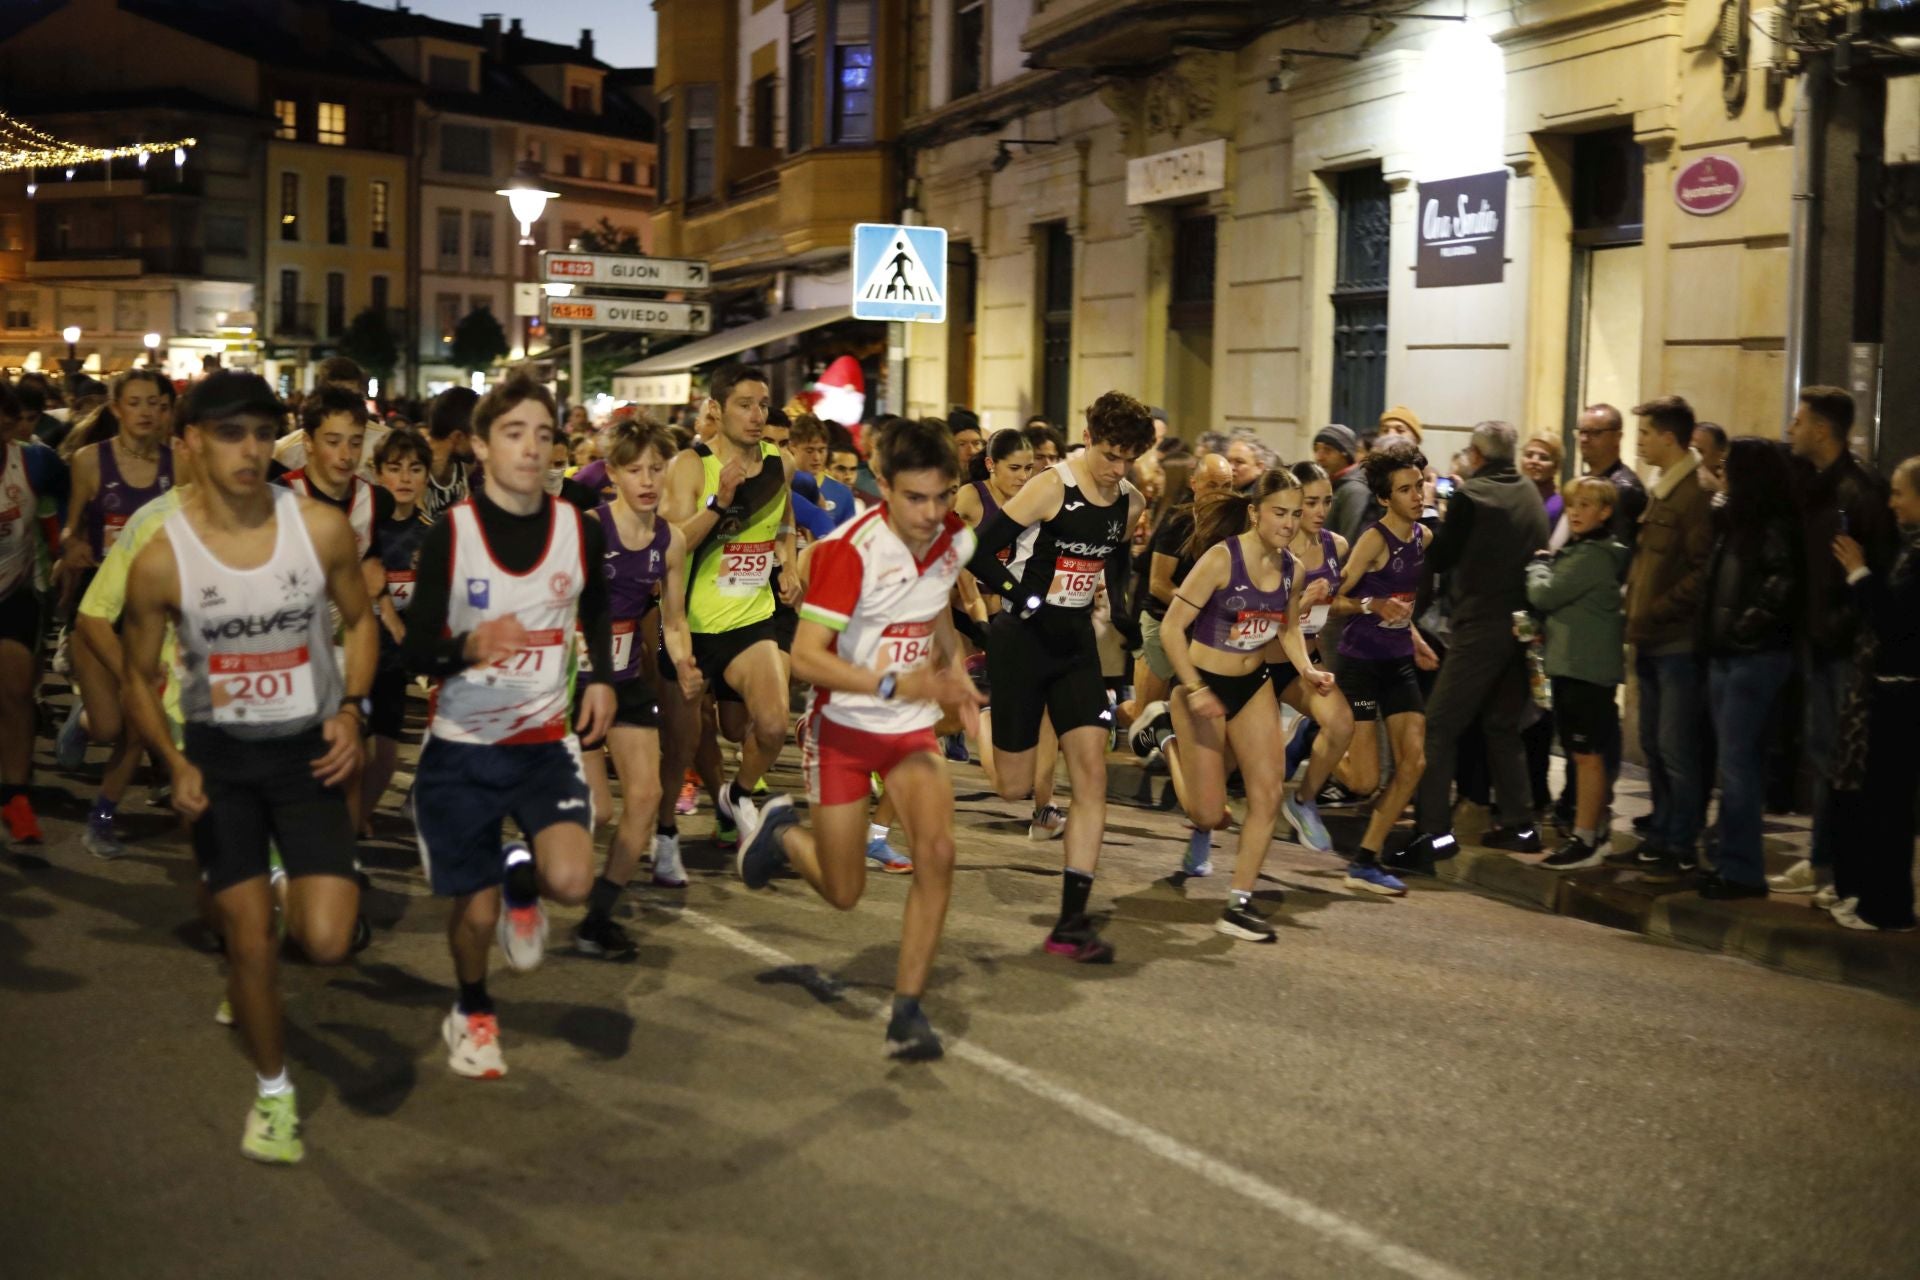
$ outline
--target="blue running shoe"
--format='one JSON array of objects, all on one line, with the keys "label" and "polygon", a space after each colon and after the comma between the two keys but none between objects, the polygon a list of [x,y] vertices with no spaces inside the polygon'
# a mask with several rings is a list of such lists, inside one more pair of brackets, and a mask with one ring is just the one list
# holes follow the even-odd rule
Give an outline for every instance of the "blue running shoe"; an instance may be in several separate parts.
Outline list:
[{"label": "blue running shoe", "polygon": [[1302,763],[1306,761],[1318,736],[1318,723],[1305,715],[1297,719],[1295,727],[1286,747],[1283,778],[1292,779]]},{"label": "blue running shoe", "polygon": [[909,857],[891,847],[886,836],[881,836],[871,840],[866,850],[866,857],[882,871],[891,874],[903,874],[913,872],[913,863]]},{"label": "blue running shoe", "polygon": [[59,767],[67,772],[77,770],[84,764],[88,741],[87,735],[81,723],[83,705],[77,697],[56,739],[56,760]]},{"label": "blue running shoe", "polygon": [[943,744],[945,759],[957,763],[968,763],[970,757],[965,734],[957,732],[946,737]]},{"label": "blue running shoe", "polygon": [[735,814],[739,823],[740,845],[735,868],[742,881],[751,889],[764,888],[787,862],[779,837],[781,830],[797,821],[789,796],[781,795],[769,800],[763,808],[757,809],[750,800],[738,797],[734,801]]},{"label": "blue running shoe", "polygon": [[1210,860],[1213,832],[1192,827],[1188,848],[1181,865],[1181,875],[1193,878],[1209,876],[1212,870]]},{"label": "blue running shoe", "polygon": [[1330,837],[1313,801],[1301,801],[1290,787],[1283,791],[1282,812],[1295,833],[1300,843],[1320,854],[1327,854],[1334,851]]},{"label": "blue running shoe", "polygon": [[1386,896],[1405,896],[1407,891],[1403,882],[1387,872],[1375,862],[1356,862],[1349,862],[1343,884],[1348,888],[1362,890]]}]

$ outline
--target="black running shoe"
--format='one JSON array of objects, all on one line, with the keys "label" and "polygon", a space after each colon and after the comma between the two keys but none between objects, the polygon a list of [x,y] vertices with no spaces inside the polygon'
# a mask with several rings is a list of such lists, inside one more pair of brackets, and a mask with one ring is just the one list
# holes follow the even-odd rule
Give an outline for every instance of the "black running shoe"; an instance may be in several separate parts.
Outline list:
[{"label": "black running shoe", "polygon": [[1229,902],[1216,925],[1216,931],[1227,936],[1258,944],[1271,944],[1277,942],[1277,933],[1265,917],[1255,911],[1251,903],[1237,908]]},{"label": "black running shoe", "polygon": [[1540,865],[1557,871],[1570,871],[1599,865],[1602,859],[1601,850],[1574,836],[1568,838],[1558,850],[1544,859]]},{"label": "black running shoe", "polygon": [[943,1057],[943,1045],[922,1011],[916,1009],[909,1013],[894,1015],[890,1020],[886,1034],[887,1056],[895,1060],[911,1062],[936,1060]]},{"label": "black running shoe", "polygon": [[583,955],[615,961],[630,960],[637,954],[637,946],[621,925],[611,919],[597,919],[589,917],[582,920],[573,933],[575,949]]},{"label": "black running shoe", "polygon": [[786,856],[779,837],[782,830],[796,821],[790,798],[781,794],[769,800],[762,809],[744,796],[734,797],[734,811],[739,822],[740,842],[736,865],[737,873],[749,889],[764,888],[786,864]]},{"label": "black running shoe", "polygon": [[1047,952],[1067,957],[1078,963],[1095,964],[1108,964],[1114,960],[1114,949],[1099,936],[1090,920],[1083,915],[1056,928],[1046,939],[1044,947]]},{"label": "black running shoe", "polygon": [[1498,827],[1485,833],[1480,842],[1484,847],[1515,853],[1539,853],[1543,848],[1537,829],[1531,825],[1515,827]]},{"label": "black running shoe", "polygon": [[362,913],[357,916],[350,945],[350,952],[356,954],[367,948],[373,940],[373,933],[370,923],[365,915]]},{"label": "black running shoe", "polygon": [[1330,808],[1351,807],[1364,804],[1369,797],[1357,795],[1336,780],[1330,780],[1322,789],[1316,799],[1316,805],[1320,808]]}]

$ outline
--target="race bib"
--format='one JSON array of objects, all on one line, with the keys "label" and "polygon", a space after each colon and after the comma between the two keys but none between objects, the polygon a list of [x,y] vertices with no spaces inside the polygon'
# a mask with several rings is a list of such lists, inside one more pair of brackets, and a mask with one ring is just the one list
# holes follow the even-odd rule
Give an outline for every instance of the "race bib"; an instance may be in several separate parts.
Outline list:
[{"label": "race bib", "polygon": [[1323,628],[1329,614],[1330,606],[1326,604],[1321,604],[1313,607],[1308,613],[1302,624],[1303,634],[1309,636],[1317,635]]},{"label": "race bib", "polygon": [[1055,573],[1045,599],[1046,604],[1072,608],[1085,608],[1092,604],[1105,567],[1105,561],[1075,557],[1061,556],[1056,559]]},{"label": "race bib", "polygon": [[[1383,621],[1379,624],[1382,629],[1402,630],[1411,628],[1412,622],[1411,612],[1406,620],[1398,623],[1391,623]],[[1411,593],[1396,593],[1389,598],[1405,603],[1411,609],[1415,601],[1415,595]]]},{"label": "race bib", "polygon": [[617,619],[612,624],[611,645],[613,672],[625,672],[632,664],[635,651],[637,619]]},{"label": "race bib", "polygon": [[316,710],[316,698],[308,648],[304,646],[289,650],[262,654],[210,654],[207,664],[213,723],[230,725],[269,725],[311,718]]},{"label": "race bib", "polygon": [[935,626],[932,621],[891,624],[883,630],[876,655],[875,668],[883,673],[910,670],[925,665],[933,655]]},{"label": "race bib", "polygon": [[415,587],[416,575],[414,571],[410,570],[389,570],[387,575],[389,596],[396,610],[404,612],[410,602]]},{"label": "race bib", "polygon": [[1241,610],[1237,615],[1229,631],[1227,642],[1230,647],[1248,651],[1263,648],[1283,631],[1286,625],[1287,615],[1283,612]]},{"label": "race bib", "polygon": [[127,516],[119,513],[109,513],[104,516],[102,554],[110,550],[117,540],[127,522]]},{"label": "race bib", "polygon": [[487,666],[483,680],[488,686],[529,692],[542,692],[558,686],[565,679],[566,635],[559,628],[529,632],[526,646]]},{"label": "race bib", "polygon": [[722,595],[743,596],[753,595],[767,589],[775,563],[774,542],[728,543],[723,547],[717,588]]}]

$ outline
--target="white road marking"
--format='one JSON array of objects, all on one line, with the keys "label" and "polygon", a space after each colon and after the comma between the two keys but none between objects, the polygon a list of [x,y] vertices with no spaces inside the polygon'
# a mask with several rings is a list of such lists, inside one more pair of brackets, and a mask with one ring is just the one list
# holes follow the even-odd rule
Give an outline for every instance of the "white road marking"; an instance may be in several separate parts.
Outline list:
[{"label": "white road marking", "polygon": [[[1074,1114],[1089,1123],[1227,1191],[1234,1192],[1306,1228],[1347,1247],[1396,1272],[1420,1280],[1468,1280],[1467,1274],[1384,1238],[1356,1222],[1285,1191],[1241,1169],[1099,1103],[969,1040],[948,1040],[947,1055],[980,1068],[999,1079]],[[678,918],[739,952],[775,967],[801,967],[799,960],[697,910],[681,908]],[[887,1005],[863,992],[842,986],[837,993],[847,1004],[873,1018],[887,1011]]]}]

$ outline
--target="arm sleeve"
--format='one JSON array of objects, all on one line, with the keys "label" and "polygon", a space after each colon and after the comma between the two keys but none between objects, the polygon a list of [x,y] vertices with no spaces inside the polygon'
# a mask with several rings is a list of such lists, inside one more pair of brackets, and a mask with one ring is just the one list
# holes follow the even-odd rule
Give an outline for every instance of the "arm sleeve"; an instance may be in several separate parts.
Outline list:
[{"label": "arm sleeve", "polygon": [[1472,533],[1475,507],[1470,497],[1463,491],[1457,491],[1449,501],[1446,517],[1434,535],[1426,556],[1426,569],[1435,574],[1447,572],[1456,565],[1462,556]]},{"label": "arm sleeve", "polygon": [[585,637],[592,670],[581,674],[582,683],[607,683],[613,670],[611,639],[610,593],[605,574],[606,534],[599,521],[584,517],[580,519],[585,580],[579,606],[579,625]]},{"label": "arm sleeve", "polygon": [[978,545],[967,567],[991,594],[1010,596],[1017,594],[1020,585],[1010,572],[1009,567],[997,558],[1002,549],[1012,546],[1026,528],[1014,521],[1002,510],[978,530]]},{"label": "arm sleeve", "polygon": [[1132,575],[1130,544],[1123,544],[1114,549],[1105,562],[1105,583],[1108,599],[1109,617],[1114,627],[1131,648],[1136,647],[1139,628],[1134,615],[1129,587]]},{"label": "arm sleeve", "polygon": [[409,671],[436,678],[456,673],[468,665],[465,658],[466,635],[447,635],[452,548],[452,520],[443,519],[430,526],[420,546],[414,594],[405,615],[406,630],[402,653]]},{"label": "arm sleeve", "polygon": [[837,633],[844,630],[859,600],[864,576],[864,567],[859,553],[844,537],[820,542],[813,551],[807,590],[799,611],[802,618],[826,627]]}]

